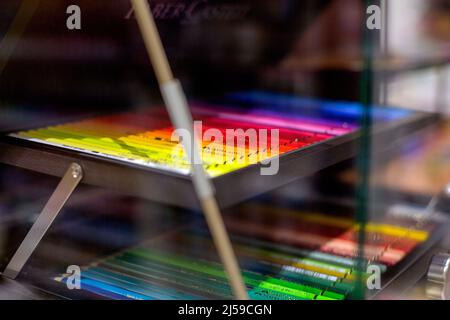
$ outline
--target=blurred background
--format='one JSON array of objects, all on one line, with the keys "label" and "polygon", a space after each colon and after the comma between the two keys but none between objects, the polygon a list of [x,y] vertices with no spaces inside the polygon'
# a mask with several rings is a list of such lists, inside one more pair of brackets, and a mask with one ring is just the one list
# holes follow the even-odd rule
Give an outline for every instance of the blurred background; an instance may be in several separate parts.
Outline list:
[{"label": "blurred background", "polygon": [[[426,208],[433,196],[441,193],[450,182],[450,4],[448,0],[400,0],[376,1],[346,0],[151,0],[151,5],[169,60],[189,99],[214,105],[235,107],[244,113],[262,109],[291,116],[302,116],[306,110],[320,120],[330,120],[323,111],[328,107],[353,116],[352,121],[335,117],[341,125],[356,125],[362,134],[355,138],[355,151],[347,156],[331,153],[333,166],[313,171],[282,186],[225,209],[224,214],[243,270],[259,273],[259,278],[247,280],[255,298],[281,299],[308,298],[328,297],[337,299],[354,298],[425,299],[426,269],[432,252],[448,249],[447,205],[444,201],[429,214]],[[204,270],[222,270],[200,213],[177,205],[171,206],[97,187],[82,184],[68,203],[17,280],[0,279],[0,298],[82,298],[156,298],[232,298],[224,277]],[[79,0],[66,1],[2,0],[0,4],[0,131],[4,137],[9,133],[122,112],[136,112],[163,107],[157,83],[147,56],[129,1]],[[9,165],[0,164],[0,267],[2,271],[58,183],[58,178]],[[366,278],[353,276],[367,263],[381,266],[383,290],[372,291],[360,290]],[[86,273],[83,290],[67,290],[64,275],[68,265],[80,265]],[[382,31],[366,29],[367,6],[384,4]],[[299,292],[309,293],[293,297],[265,287],[268,278],[297,284]],[[74,4],[81,8],[81,30],[68,30],[66,8]],[[406,110],[405,118],[391,122],[377,115],[395,113],[392,108]],[[378,135],[378,123],[391,131],[389,135]],[[229,189],[247,186],[241,180],[238,187],[230,182]],[[1,148],[2,159],[8,157],[8,150]],[[159,186],[141,185],[150,192]],[[317,156],[316,163],[328,160]]]}]

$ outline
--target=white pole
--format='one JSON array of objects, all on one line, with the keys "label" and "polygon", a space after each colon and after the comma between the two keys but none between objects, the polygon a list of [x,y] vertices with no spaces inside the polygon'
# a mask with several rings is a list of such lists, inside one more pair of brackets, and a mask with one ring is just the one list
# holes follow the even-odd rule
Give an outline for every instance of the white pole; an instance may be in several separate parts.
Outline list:
[{"label": "white pole", "polygon": [[201,159],[193,127],[192,117],[188,107],[184,92],[179,81],[174,78],[147,0],[131,0],[146,48],[156,74],[164,101],[172,122],[175,128],[187,130],[191,134],[192,140],[183,139],[182,143],[189,160],[192,164],[192,177],[193,183],[216,247],[227,274],[230,285],[236,298],[240,300],[247,300],[248,296],[242,275],[219,209],[214,193],[214,189],[210,180],[201,162],[197,164],[193,159]]}]

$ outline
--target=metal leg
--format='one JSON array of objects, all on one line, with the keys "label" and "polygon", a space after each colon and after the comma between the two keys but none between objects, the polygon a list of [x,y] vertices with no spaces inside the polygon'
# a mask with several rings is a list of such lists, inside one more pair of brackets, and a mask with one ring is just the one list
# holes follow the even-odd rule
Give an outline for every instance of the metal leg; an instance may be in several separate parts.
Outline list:
[{"label": "metal leg", "polygon": [[83,177],[83,172],[81,166],[75,163],[72,163],[42,211],[10,261],[2,275],[11,279],[15,279],[21,271],[23,267],[38,245],[60,211],[75,189]]}]

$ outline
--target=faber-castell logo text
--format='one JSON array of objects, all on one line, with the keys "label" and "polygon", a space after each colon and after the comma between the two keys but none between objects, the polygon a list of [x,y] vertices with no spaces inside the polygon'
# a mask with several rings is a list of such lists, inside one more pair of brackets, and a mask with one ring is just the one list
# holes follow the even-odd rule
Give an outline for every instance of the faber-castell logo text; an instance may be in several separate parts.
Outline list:
[{"label": "faber-castell logo text", "polygon": [[[242,19],[247,16],[247,15],[250,10],[250,5],[232,2],[216,4],[211,0],[179,1],[174,1],[168,2],[164,1],[152,0],[149,3],[155,19],[160,20],[177,20],[184,24],[195,24],[203,21],[214,20],[229,21]],[[134,15],[133,8],[130,9],[125,16],[125,19],[131,19]]]}]

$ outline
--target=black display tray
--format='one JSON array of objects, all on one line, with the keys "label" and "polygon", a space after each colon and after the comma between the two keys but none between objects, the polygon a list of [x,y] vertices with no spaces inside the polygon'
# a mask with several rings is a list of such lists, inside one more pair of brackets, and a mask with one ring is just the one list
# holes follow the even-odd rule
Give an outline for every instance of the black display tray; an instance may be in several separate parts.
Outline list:
[{"label": "black display tray", "polygon": [[[148,167],[85,153],[12,137],[6,134],[0,137],[0,162],[6,164],[58,177],[62,177],[71,163],[75,162],[81,165],[84,171],[83,183],[110,189],[127,194],[167,204],[193,209],[198,209],[199,205],[189,176],[172,172]],[[279,173],[272,176],[264,176],[260,174],[261,164],[255,164],[211,179],[215,187],[218,201],[221,207],[228,207],[257,195],[267,192],[303,177],[311,175],[320,170],[355,156],[358,149],[360,132],[356,131],[349,134],[337,137],[300,149],[281,155],[279,161]],[[413,133],[437,121],[439,116],[431,113],[413,112],[405,118],[391,122],[381,122],[373,126],[371,133],[373,140],[372,150],[381,151],[390,145],[399,143]]]}]

